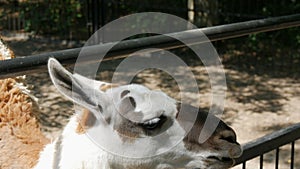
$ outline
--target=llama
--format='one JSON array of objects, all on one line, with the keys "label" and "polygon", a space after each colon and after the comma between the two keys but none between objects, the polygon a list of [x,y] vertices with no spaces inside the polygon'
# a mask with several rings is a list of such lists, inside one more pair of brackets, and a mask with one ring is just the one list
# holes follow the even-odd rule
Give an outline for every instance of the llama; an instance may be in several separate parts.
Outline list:
[{"label": "llama", "polygon": [[[33,114],[32,109],[32,102],[29,96],[25,93],[28,92],[25,87],[19,82],[20,78],[8,78],[6,79],[1,79],[0,82],[0,151],[0,168],[3,169],[28,168],[31,168],[36,165],[40,152],[48,141],[44,135],[42,134],[36,119]],[[4,60],[14,58],[14,53],[0,40],[0,60]]]},{"label": "llama", "polygon": [[[75,115],[71,117],[69,122],[66,126],[61,135],[53,142],[47,145],[41,153],[38,163],[33,169],[51,169],[55,168],[68,169],[173,169],[185,168],[192,169],[198,168],[213,169],[223,169],[230,168],[234,163],[233,159],[238,157],[242,154],[242,149],[240,145],[236,140],[236,135],[233,129],[226,125],[223,121],[219,121],[216,129],[210,137],[204,142],[199,142],[199,138],[200,132],[208,115],[205,111],[199,110],[192,106],[179,103],[174,100],[162,92],[151,90],[141,85],[133,84],[120,86],[104,82],[92,80],[75,73],[73,74],[69,72],[55,59],[51,58],[48,62],[48,68],[51,79],[57,89],[66,97],[76,103],[79,108],[75,109],[77,111]],[[186,132],[186,135],[173,147],[162,153],[156,153],[166,146],[172,144],[173,138],[179,138],[176,134],[181,134]],[[185,127],[191,122],[188,113],[197,110],[195,121],[189,131]],[[130,154],[139,153],[146,156],[139,158],[127,157],[123,150]],[[100,146],[97,141],[104,140],[109,137],[107,147]],[[162,135],[166,133],[170,134],[160,140],[155,140],[156,136]],[[101,128],[103,132],[90,133],[97,127]],[[140,138],[146,138],[145,144],[139,145]],[[135,145],[133,148],[125,150],[126,146]],[[99,139],[93,138],[94,135],[100,136]],[[184,112],[179,113],[179,106]],[[219,120],[214,115],[212,119]],[[120,154],[111,151],[119,151]]]}]

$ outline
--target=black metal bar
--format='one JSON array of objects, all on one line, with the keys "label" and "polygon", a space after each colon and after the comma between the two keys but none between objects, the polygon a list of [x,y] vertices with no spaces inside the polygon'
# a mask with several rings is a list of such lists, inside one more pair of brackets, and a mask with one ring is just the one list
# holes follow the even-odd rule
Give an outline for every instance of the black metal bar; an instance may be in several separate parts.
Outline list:
[{"label": "black metal bar", "polygon": [[107,6],[105,6],[107,2],[105,1],[107,0],[101,0],[100,3],[100,27],[104,26],[105,24],[105,18],[106,10],[105,12],[106,7]]},{"label": "black metal bar", "polygon": [[242,167],[242,169],[246,169],[246,162],[247,161],[243,162]]},{"label": "black metal bar", "polygon": [[264,158],[263,154],[261,155],[260,156],[260,169],[263,169],[263,164]]},{"label": "black metal bar", "polygon": [[[257,20],[243,22],[217,26],[201,29],[211,41],[214,41],[238,37],[255,33],[264,32],[300,26],[300,14],[291,15]],[[64,50],[18,58],[11,60],[0,61],[0,79],[3,78],[13,77],[17,76],[46,70],[46,66],[48,58],[53,57],[57,58],[61,63],[67,65],[74,64],[81,49],[82,48],[76,48],[74,49]],[[132,52],[142,49],[156,48],[165,49],[171,49],[186,46],[176,39],[160,35],[150,37],[124,41],[121,42],[111,50],[107,56],[107,59],[114,59],[117,57],[125,57]],[[190,44],[196,44],[200,43],[196,35],[198,35],[198,29],[192,30],[174,33],[172,35],[181,37],[189,41]],[[91,47],[91,55],[95,55],[107,46],[103,44]]]},{"label": "black metal bar", "polygon": [[279,153],[280,149],[278,148],[276,148],[276,150],[275,154],[276,152],[275,157],[275,169],[278,169],[279,167]]},{"label": "black metal bar", "polygon": [[99,29],[99,0],[92,0],[92,20],[93,24],[92,22],[93,26],[92,24],[93,29],[93,33]]},{"label": "black metal bar", "polygon": [[244,145],[243,146],[244,151],[242,156],[236,159],[235,158],[236,164],[236,165],[240,164],[248,160],[252,159],[270,151],[271,151],[283,145],[289,144],[290,143],[298,139],[300,139],[300,123],[298,123],[283,129],[275,132],[248,143]]},{"label": "black metal bar", "polygon": [[294,162],[295,148],[295,141],[291,142],[291,160],[290,169],[294,169]]},{"label": "black metal bar", "polygon": [[92,7],[90,0],[86,0],[86,4],[87,4],[86,8],[87,18],[87,22],[88,36],[91,36],[93,32],[92,29],[93,23],[92,16],[92,12],[91,5]]}]

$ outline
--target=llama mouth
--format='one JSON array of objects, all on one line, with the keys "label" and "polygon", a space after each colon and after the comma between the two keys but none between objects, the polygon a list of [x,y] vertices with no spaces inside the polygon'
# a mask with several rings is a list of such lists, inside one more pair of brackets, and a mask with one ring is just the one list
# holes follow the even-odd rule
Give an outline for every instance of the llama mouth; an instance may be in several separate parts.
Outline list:
[{"label": "llama mouth", "polygon": [[231,157],[226,157],[214,156],[210,156],[206,158],[214,161],[218,161],[224,163],[229,163],[234,164],[234,159],[230,158]]}]

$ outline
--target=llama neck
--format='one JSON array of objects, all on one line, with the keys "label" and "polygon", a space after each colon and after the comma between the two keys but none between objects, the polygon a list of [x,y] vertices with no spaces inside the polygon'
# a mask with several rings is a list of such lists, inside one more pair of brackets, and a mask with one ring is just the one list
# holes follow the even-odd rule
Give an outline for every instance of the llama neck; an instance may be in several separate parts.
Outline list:
[{"label": "llama neck", "polygon": [[78,116],[74,115],[70,120],[69,124],[65,128],[61,136],[63,138],[60,146],[61,148],[59,166],[60,164],[60,168],[72,169],[91,168],[97,168],[104,169],[107,162],[107,153],[99,147],[90,139],[86,133],[78,133],[76,130],[78,126]]},{"label": "llama neck", "polygon": [[123,169],[128,168],[125,166],[138,166],[133,168],[138,168],[142,166],[147,169],[150,168],[154,168],[157,164],[154,159],[141,160],[126,158],[108,152],[104,150],[93,142],[86,133],[82,134],[77,134],[76,130],[78,123],[78,119],[75,114],[70,120],[70,121],[64,130],[62,134],[63,139],[61,143],[61,154],[55,154],[60,156],[59,163],[60,168],[67,169],[81,169],[85,168],[88,169],[92,168],[107,169]]}]

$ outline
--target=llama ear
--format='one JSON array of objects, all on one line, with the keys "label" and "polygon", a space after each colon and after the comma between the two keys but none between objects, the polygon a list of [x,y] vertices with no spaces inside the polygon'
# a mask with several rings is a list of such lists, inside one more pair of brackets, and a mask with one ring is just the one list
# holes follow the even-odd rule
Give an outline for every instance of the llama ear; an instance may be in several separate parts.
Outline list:
[{"label": "llama ear", "polygon": [[74,78],[75,78],[80,81],[83,81],[92,88],[96,89],[94,90],[99,90],[103,92],[107,91],[109,89],[116,87],[120,86],[119,85],[105,82],[101,81],[93,80],[83,76],[79,74],[75,74],[77,73],[73,74]]},{"label": "llama ear", "polygon": [[106,94],[98,90],[95,90],[95,86],[97,86],[97,81],[90,79],[84,77],[78,74],[73,74],[66,70],[56,59],[52,58],[50,58],[48,62],[48,70],[52,81],[56,88],[65,96],[69,99],[82,106],[90,110],[99,110],[103,109],[103,106],[105,106],[107,102],[107,98]]}]

